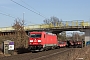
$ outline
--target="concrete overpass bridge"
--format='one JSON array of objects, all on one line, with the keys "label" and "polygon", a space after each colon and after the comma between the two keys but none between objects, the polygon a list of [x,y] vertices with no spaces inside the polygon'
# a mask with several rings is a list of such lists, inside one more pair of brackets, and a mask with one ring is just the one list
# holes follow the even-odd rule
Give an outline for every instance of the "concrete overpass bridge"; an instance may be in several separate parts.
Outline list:
[{"label": "concrete overpass bridge", "polygon": [[[85,39],[86,43],[88,41],[90,41],[90,30],[89,32],[90,28],[90,23],[88,22],[86,22],[82,20],[76,20],[72,21],[66,21],[58,22],[47,24],[43,24],[29,25],[24,27],[24,29],[26,32],[31,31],[47,31],[57,34],[63,31],[81,31],[85,32]],[[10,27],[4,27],[0,28],[0,34],[4,34],[4,35],[8,33],[13,33],[15,30],[12,26]]]},{"label": "concrete overpass bridge", "polygon": [[[77,20],[75,21],[65,21],[53,23],[47,24],[43,24],[29,25],[24,27],[24,30],[27,31],[49,31],[56,32],[69,31],[75,31],[83,29],[89,29],[90,27],[90,23],[88,22],[84,22],[83,20],[79,21]],[[12,26],[10,27],[2,27],[0,28],[0,32],[13,32],[15,30]]]}]

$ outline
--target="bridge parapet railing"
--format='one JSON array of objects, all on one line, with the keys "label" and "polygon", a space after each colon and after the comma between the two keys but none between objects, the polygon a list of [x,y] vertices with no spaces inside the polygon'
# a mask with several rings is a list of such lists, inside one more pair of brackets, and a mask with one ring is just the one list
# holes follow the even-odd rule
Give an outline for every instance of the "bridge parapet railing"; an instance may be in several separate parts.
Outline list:
[{"label": "bridge parapet railing", "polygon": [[51,25],[49,24],[40,24],[42,25],[37,24],[35,25],[29,25],[24,27],[25,30],[28,30],[33,29],[31,30],[36,29],[46,28],[50,28]]},{"label": "bridge parapet railing", "polygon": [[77,20],[73,20],[75,21],[67,21],[57,22],[53,24],[53,23],[50,24],[52,28],[55,27],[61,28],[66,27],[66,28],[70,27],[74,27],[78,26],[76,27],[83,26],[90,26],[90,23],[88,22],[84,22],[83,20],[79,21]]},{"label": "bridge parapet railing", "polygon": [[84,26],[90,26],[90,22],[81,22],[81,25]]}]

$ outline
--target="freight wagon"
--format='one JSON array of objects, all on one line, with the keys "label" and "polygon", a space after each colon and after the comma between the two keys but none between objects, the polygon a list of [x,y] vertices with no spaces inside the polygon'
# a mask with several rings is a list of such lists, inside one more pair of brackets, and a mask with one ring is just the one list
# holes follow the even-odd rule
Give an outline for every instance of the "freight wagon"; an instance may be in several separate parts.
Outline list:
[{"label": "freight wagon", "polygon": [[58,42],[56,34],[46,32],[42,31],[44,32],[29,32],[29,38],[28,45],[28,49],[31,51],[41,51],[45,50],[54,49],[58,47]]},{"label": "freight wagon", "polygon": [[71,47],[78,48],[84,47],[85,43],[85,41],[67,41],[67,47]]},{"label": "freight wagon", "polygon": [[66,47],[67,46],[67,42],[65,41],[58,41],[58,46],[59,48]]}]

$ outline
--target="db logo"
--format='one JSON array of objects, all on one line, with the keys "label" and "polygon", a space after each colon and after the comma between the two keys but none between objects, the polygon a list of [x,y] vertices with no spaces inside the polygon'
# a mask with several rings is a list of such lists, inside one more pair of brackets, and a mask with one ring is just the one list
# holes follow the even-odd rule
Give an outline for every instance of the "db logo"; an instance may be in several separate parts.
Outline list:
[{"label": "db logo", "polygon": [[9,47],[12,48],[12,46]]},{"label": "db logo", "polygon": [[36,42],[36,39],[33,41]]}]

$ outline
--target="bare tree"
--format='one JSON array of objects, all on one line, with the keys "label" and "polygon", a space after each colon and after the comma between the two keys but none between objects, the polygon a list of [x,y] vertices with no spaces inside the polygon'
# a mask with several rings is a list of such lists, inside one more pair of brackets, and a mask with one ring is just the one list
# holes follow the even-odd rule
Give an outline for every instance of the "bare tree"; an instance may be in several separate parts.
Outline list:
[{"label": "bare tree", "polygon": [[45,23],[43,24],[50,24],[50,20],[49,19],[45,19],[43,22]]},{"label": "bare tree", "polygon": [[62,20],[60,19],[59,21],[59,18],[52,16],[54,17],[49,18],[51,19],[45,19],[44,22],[43,20],[44,24],[49,24],[52,23],[55,27],[57,22],[58,24],[61,23]]},{"label": "bare tree", "polygon": [[80,35],[78,32],[74,32],[72,35],[72,39],[74,40],[78,40],[76,41],[81,40],[82,40],[82,39],[84,35]]},{"label": "bare tree", "polygon": [[14,25],[13,23],[13,27],[15,30],[15,40],[14,38],[15,44],[15,48],[25,47],[26,43],[26,36],[27,38],[26,33],[24,29],[24,20],[21,21],[20,19],[16,19]]}]

